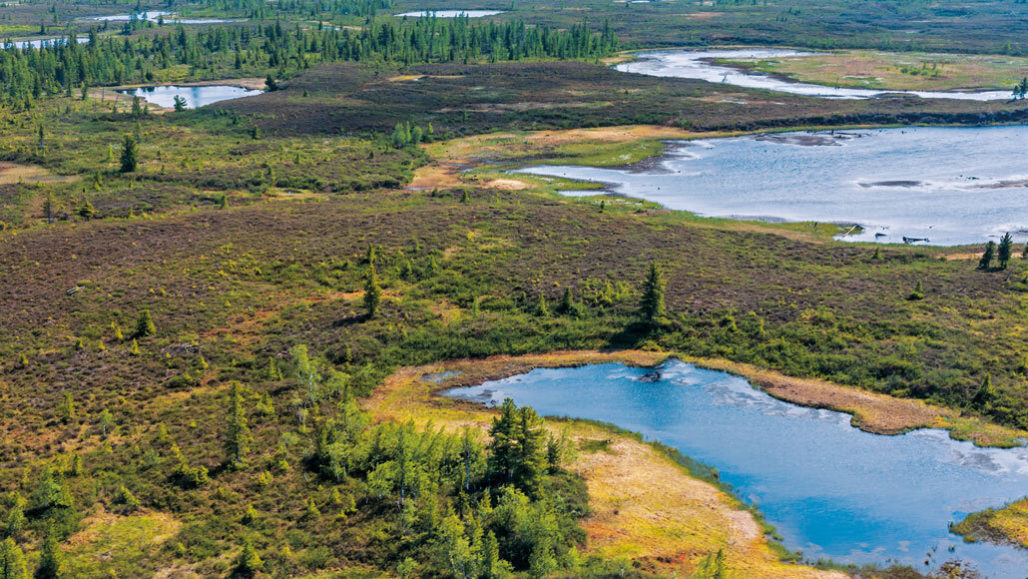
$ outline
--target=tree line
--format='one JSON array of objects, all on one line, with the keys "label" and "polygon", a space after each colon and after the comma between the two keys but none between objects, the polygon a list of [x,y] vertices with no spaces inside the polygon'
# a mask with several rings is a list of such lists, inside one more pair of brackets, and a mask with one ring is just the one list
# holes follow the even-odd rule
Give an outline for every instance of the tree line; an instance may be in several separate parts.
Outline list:
[{"label": "tree line", "polygon": [[606,23],[600,31],[592,31],[586,22],[564,30],[527,25],[523,21],[473,23],[467,18],[443,19],[426,17],[402,21],[370,21],[359,30],[302,29],[298,24],[288,31],[281,21],[255,26],[217,26],[191,32],[181,26],[157,33],[120,37],[99,34],[95,29],[89,32],[88,42],[79,44],[73,37],[37,48],[29,46],[20,49],[9,43],[0,52],[0,104],[29,108],[34,100],[47,95],[66,94],[90,86],[117,85],[132,82],[153,82],[161,71],[185,65],[194,77],[225,75],[233,68],[236,72],[287,77],[320,62],[382,62],[409,65],[421,63],[488,60],[497,61],[532,59],[573,59],[596,58],[614,53],[620,47],[616,36]]}]

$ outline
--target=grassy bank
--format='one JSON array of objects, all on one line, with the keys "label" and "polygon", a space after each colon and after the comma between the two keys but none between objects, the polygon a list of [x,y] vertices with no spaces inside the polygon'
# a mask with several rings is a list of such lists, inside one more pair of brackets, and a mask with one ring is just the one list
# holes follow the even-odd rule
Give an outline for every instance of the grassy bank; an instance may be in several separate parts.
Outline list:
[{"label": "grassy bank", "polygon": [[976,90],[987,89],[1009,91],[1028,73],[1028,58],[1000,55],[967,55],[936,53],[903,53],[872,51],[838,51],[805,56],[770,59],[744,59],[728,61],[744,68],[787,77],[796,81],[836,87],[928,91]]},{"label": "grassy bank", "polygon": [[971,514],[961,521],[951,527],[951,531],[964,536],[966,542],[987,541],[1002,544],[1009,544],[1028,549],[1028,497],[999,508],[986,510]]}]

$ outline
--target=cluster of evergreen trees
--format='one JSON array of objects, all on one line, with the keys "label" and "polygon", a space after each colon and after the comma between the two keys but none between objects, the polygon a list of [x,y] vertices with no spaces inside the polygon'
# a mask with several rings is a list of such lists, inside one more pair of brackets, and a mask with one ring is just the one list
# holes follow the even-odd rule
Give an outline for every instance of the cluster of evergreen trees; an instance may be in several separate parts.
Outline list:
[{"label": "cluster of evergreen trees", "polygon": [[[490,429],[491,442],[483,444],[472,428],[455,435],[433,427],[419,428],[412,423],[386,423],[368,428],[369,420],[352,400],[344,402],[335,418],[325,421],[317,433],[317,448],[310,463],[327,479],[350,488],[355,481],[363,485],[376,508],[385,508],[395,527],[395,556],[401,567],[406,560],[428,563],[444,575],[460,577],[499,577],[513,570],[529,570],[534,577],[573,567],[580,562],[575,547],[583,538],[575,520],[584,514],[584,495],[580,489],[568,493],[561,484],[573,480],[561,467],[571,449],[565,437],[550,436],[537,414],[530,407],[518,407],[508,398]],[[352,507],[350,499],[341,503]]]},{"label": "cluster of evergreen trees", "polygon": [[281,22],[252,26],[216,26],[195,31],[179,26],[167,33],[123,37],[103,36],[91,30],[88,43],[79,44],[72,38],[39,47],[16,48],[9,43],[0,53],[0,103],[17,106],[31,106],[32,100],[48,94],[69,94],[82,87],[154,81],[156,72],[183,65],[191,67],[194,76],[201,77],[207,71],[232,68],[260,74],[269,73],[282,78],[319,62],[348,61],[382,61],[406,64],[476,60],[486,58],[492,61],[538,58],[576,59],[605,56],[618,50],[618,40],[608,26],[594,34],[585,23],[563,30],[527,26],[521,21],[473,23],[467,18],[443,19],[425,17],[407,21],[370,21],[360,30],[325,30],[285,29]]},{"label": "cluster of evergreen trees", "polygon": [[285,0],[272,3],[261,0],[218,0],[210,5],[225,13],[242,15],[252,20],[262,20],[285,15],[298,16],[314,20],[326,16],[355,16],[365,18],[372,18],[381,10],[392,6],[391,0]]}]

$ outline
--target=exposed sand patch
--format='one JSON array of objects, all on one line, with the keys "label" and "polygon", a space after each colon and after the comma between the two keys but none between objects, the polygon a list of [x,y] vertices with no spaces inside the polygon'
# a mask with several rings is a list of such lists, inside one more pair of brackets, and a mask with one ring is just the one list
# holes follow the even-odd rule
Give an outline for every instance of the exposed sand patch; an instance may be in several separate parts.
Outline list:
[{"label": "exposed sand patch", "polygon": [[[562,130],[547,130],[528,133],[498,133],[472,136],[423,146],[436,160],[416,170],[410,186],[415,189],[448,188],[463,185],[461,174],[465,171],[484,164],[483,158],[491,154],[500,155],[519,151],[542,150],[568,144],[589,142],[622,143],[648,139],[677,139],[720,136],[714,133],[696,133],[672,127],[653,125],[632,125],[626,126]],[[495,179],[497,188],[506,188],[511,186],[514,179]],[[519,185],[518,189],[531,188],[526,182],[524,187]]]},{"label": "exposed sand patch", "polygon": [[[84,519],[81,524],[82,530],[69,537],[66,543],[69,547],[73,548],[94,543],[102,539],[120,524],[139,521],[147,524],[148,530],[152,532],[147,538],[149,544],[156,545],[164,542],[175,536],[183,524],[169,514],[160,512],[142,512],[129,516],[122,516],[102,510]],[[138,535],[133,535],[124,539],[139,540]],[[114,537],[115,541],[121,537]]]},{"label": "exposed sand patch", "polygon": [[485,183],[485,186],[493,189],[514,190],[521,190],[530,188],[531,185],[523,181],[512,179],[495,179]]},{"label": "exposed sand patch", "polygon": [[78,176],[62,176],[54,175],[46,169],[41,166],[20,164],[11,162],[0,161],[0,185],[11,184],[16,184],[21,182],[30,183],[53,182],[67,182],[77,180]]},{"label": "exposed sand patch", "polygon": [[398,82],[413,81],[418,80],[425,77],[422,75],[397,75],[399,76],[394,76],[387,79],[390,82]]}]

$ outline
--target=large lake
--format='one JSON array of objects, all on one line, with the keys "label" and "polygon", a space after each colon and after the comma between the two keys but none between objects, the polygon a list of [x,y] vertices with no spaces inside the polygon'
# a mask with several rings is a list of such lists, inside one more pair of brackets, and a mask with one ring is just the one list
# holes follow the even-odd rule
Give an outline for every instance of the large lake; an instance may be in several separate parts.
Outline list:
[{"label": "large lake", "polygon": [[860,563],[902,562],[925,572],[926,553],[933,552],[933,566],[954,558],[973,561],[986,577],[1023,579],[1028,569],[1028,551],[982,543],[970,545],[948,532],[948,523],[985,507],[998,506],[1028,494],[1028,449],[984,449],[950,439],[944,430],[920,430],[894,437],[869,434],[851,427],[849,414],[807,408],[776,400],[738,377],[673,361],[655,369],[632,368],[616,363],[568,369],[538,369],[523,375],[447,391],[447,395],[495,405],[508,397],[545,415],[580,417],[612,423],[672,446],[688,456],[715,467],[741,498],[757,506],[793,550],[801,550],[806,558],[830,557],[838,561]]},{"label": "large lake", "polygon": [[864,232],[846,239],[899,243],[904,238],[926,238],[935,245],[956,245],[985,242],[1009,231],[1019,242],[1028,239],[1028,166],[1024,155],[1028,126],[975,128],[908,128],[812,133],[790,133],[672,143],[667,154],[655,163],[636,168],[597,168],[577,166],[537,166],[522,170],[527,173],[607,183],[610,192],[657,202],[669,208],[688,211],[707,216],[777,220],[858,223],[865,227]]},{"label": "large lake", "polygon": [[163,107],[170,108],[174,107],[174,98],[178,96],[186,99],[186,108],[197,108],[221,101],[259,95],[265,91],[253,90],[235,86],[219,85],[195,86],[174,86],[168,85],[119,90],[118,92],[139,97],[150,103]]},{"label": "large lake", "polygon": [[751,88],[758,88],[816,97],[857,99],[874,98],[887,94],[902,94],[924,98],[944,98],[968,100],[1010,100],[1011,90],[971,92],[917,91],[897,91],[832,87],[813,84],[794,82],[760,73],[743,71],[736,68],[717,64],[716,59],[758,59],[806,56],[813,53],[782,49],[726,49],[694,51],[681,50],[641,52],[637,60],[615,66],[617,70],[654,76],[696,79]]}]

